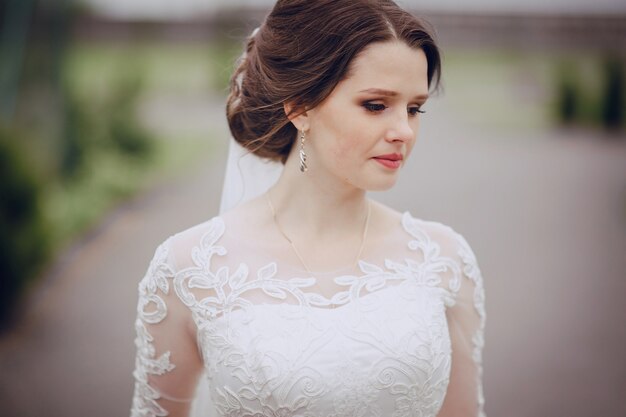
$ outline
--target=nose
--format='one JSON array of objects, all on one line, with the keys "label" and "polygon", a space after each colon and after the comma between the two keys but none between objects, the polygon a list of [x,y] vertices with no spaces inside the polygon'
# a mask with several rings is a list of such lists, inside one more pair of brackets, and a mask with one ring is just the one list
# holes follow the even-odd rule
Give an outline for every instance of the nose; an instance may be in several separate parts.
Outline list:
[{"label": "nose", "polygon": [[416,127],[415,123],[411,124],[409,117],[405,111],[403,115],[397,116],[390,125],[386,133],[385,139],[390,142],[400,141],[401,142],[408,142],[414,139],[416,134]]}]

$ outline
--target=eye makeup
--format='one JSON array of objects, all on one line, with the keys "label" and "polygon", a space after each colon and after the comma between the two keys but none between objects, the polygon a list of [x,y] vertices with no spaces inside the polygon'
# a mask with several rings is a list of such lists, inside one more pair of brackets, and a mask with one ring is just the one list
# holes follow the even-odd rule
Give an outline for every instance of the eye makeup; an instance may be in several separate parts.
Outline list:
[{"label": "eye makeup", "polygon": [[[388,108],[385,104],[381,103],[373,103],[369,101],[364,101],[361,105],[367,111],[373,113],[379,113],[383,111]],[[406,109],[411,116],[415,116],[419,113],[423,114],[427,111],[421,109],[421,105],[417,106],[410,106]]]}]

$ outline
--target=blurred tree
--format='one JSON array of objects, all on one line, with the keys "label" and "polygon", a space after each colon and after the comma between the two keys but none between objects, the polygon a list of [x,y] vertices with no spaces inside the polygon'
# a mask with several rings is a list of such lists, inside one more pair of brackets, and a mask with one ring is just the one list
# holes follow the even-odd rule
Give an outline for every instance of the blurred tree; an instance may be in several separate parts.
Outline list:
[{"label": "blurred tree", "polygon": [[[7,320],[31,279],[37,275],[56,250],[62,249],[67,242],[95,223],[101,215],[122,197],[135,190],[140,181],[125,174],[138,172],[138,162],[151,162],[154,139],[137,118],[138,101],[143,90],[143,69],[129,64],[128,60],[119,60],[121,65],[107,81],[101,97],[76,78],[77,50],[73,36],[74,23],[84,10],[72,0],[0,0],[0,118],[0,329]],[[2,121],[6,114],[11,117],[8,123]]]},{"label": "blurred tree", "polygon": [[624,94],[625,88],[625,74],[623,61],[616,57],[606,57],[603,63],[603,74],[604,84],[602,93],[601,112],[601,120],[603,125],[607,128],[613,130],[618,129],[623,126],[624,122],[625,102]]},{"label": "blurred tree", "polygon": [[111,92],[107,105],[107,109],[106,113],[108,118],[109,134],[112,144],[122,153],[140,158],[149,156],[152,150],[153,140],[152,136],[139,122],[136,114],[137,104],[143,89],[143,82],[140,68],[134,67],[129,67],[127,71],[120,77]]},{"label": "blurred tree", "polygon": [[73,8],[73,2],[69,0],[57,0],[53,2],[47,0],[44,4],[49,18],[52,59],[51,75],[55,94],[59,101],[61,113],[61,140],[59,150],[60,170],[61,178],[65,180],[71,179],[78,175],[85,161],[89,145],[89,124],[86,112],[87,106],[83,106],[73,92],[71,82],[65,79],[65,68],[68,57],[68,51],[70,44],[70,36],[77,9]]},{"label": "blurred tree", "polygon": [[86,110],[87,106],[80,102],[78,98],[68,92],[64,93],[64,114],[62,138],[60,150],[61,155],[60,166],[60,172],[62,179],[66,180],[74,178],[78,176],[85,160],[90,147],[93,130]]},{"label": "blurred tree", "polygon": [[556,115],[559,122],[567,124],[570,124],[574,122],[577,116],[579,93],[577,86],[576,78],[573,67],[570,63],[561,63],[557,70],[556,111]]},{"label": "blurred tree", "polygon": [[19,133],[12,131],[0,130],[0,331],[7,325],[19,296],[28,283],[36,274],[48,259],[50,246],[49,238],[40,205],[41,185],[40,181],[34,173],[32,166],[18,146],[22,138]]},{"label": "blurred tree", "polygon": [[7,123],[13,120],[19,87],[21,70],[23,62],[24,51],[28,35],[30,19],[34,2],[33,0],[5,0],[2,13],[2,30],[0,34],[0,119]]}]

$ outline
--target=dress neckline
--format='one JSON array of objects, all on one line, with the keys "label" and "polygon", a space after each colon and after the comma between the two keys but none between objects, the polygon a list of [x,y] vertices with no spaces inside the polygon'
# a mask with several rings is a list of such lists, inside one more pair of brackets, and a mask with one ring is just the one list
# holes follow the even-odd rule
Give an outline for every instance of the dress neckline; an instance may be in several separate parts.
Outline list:
[{"label": "dress neckline", "polygon": [[[327,271],[308,271],[301,266],[296,264],[290,265],[290,269],[298,273],[303,277],[309,277],[313,278],[330,276],[334,277],[339,276],[360,276],[363,272],[361,267],[361,263],[366,261],[361,257],[359,257],[356,264],[342,267]],[[399,225],[410,237],[411,233],[406,226],[408,220],[416,220],[407,209],[401,215],[399,221]],[[225,220],[223,215],[219,214],[210,219],[207,223],[215,220],[220,222],[223,228],[224,232],[228,229],[228,224]],[[267,259],[273,259],[268,252],[260,251],[266,255],[267,255]],[[276,263],[274,260],[267,263]]]}]

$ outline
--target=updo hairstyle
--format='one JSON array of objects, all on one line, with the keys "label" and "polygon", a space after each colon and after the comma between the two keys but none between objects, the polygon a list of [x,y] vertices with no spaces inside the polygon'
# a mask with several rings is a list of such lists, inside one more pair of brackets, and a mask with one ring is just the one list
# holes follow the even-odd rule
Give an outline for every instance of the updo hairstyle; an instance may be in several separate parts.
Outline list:
[{"label": "updo hairstyle", "polygon": [[290,122],[284,110],[284,103],[292,103],[295,114],[317,106],[326,99],[341,80],[349,76],[350,64],[357,54],[371,43],[399,40],[414,48],[421,48],[425,53],[428,64],[427,76],[429,89],[437,89],[441,73],[440,54],[426,23],[402,9],[393,0],[278,0],[262,25],[248,38],[244,53],[238,62],[231,79],[226,111],[231,133],[237,142],[258,156],[285,163],[298,132]]}]

